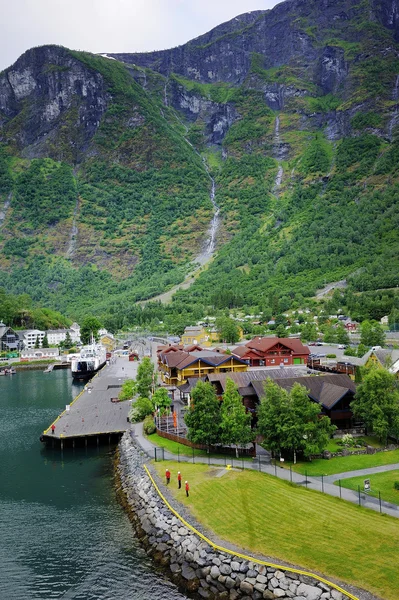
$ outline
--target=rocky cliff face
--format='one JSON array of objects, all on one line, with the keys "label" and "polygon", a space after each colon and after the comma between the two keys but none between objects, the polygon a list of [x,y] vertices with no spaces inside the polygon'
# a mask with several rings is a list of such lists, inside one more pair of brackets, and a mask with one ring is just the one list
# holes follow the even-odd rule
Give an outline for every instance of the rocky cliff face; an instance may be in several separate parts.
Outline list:
[{"label": "rocky cliff face", "polygon": [[109,55],[130,64],[135,64],[155,70],[167,77],[173,72],[204,83],[224,82],[235,84],[241,84],[249,74],[253,52],[263,57],[263,68],[268,69],[290,64],[295,65],[301,64],[308,72],[311,80],[326,93],[333,91],[344,81],[347,68],[343,52],[329,47],[322,38],[338,36],[347,30],[347,23],[363,20],[378,23],[393,31],[396,38],[399,34],[399,0],[367,0],[360,2],[353,0],[286,0],[271,10],[249,13],[247,19],[233,20],[186,44],[169,50],[148,53],[116,54]]},{"label": "rocky cliff face", "polygon": [[75,158],[85,149],[95,133],[108,106],[111,95],[106,91],[103,76],[87,68],[66,49],[54,46],[29,49],[14,65],[0,74],[0,141],[6,141],[12,144],[26,157],[34,157],[54,155],[54,149],[58,145],[61,154],[62,127],[67,128],[68,132],[67,148],[64,148],[65,157],[59,154],[57,158]]}]

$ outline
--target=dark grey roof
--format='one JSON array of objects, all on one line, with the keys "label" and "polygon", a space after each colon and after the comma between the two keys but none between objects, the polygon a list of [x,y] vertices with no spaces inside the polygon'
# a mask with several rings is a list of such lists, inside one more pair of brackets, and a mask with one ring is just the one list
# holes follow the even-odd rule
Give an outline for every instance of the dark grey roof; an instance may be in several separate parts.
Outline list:
[{"label": "dark grey roof", "polygon": [[[311,376],[294,378],[278,379],[274,380],[279,386],[289,391],[296,382],[302,385],[308,390],[309,397],[315,401],[323,405],[325,408],[330,409],[344,396],[349,392],[355,394],[356,387],[353,381],[345,374],[324,374],[319,376]],[[250,384],[254,387],[259,399],[265,396],[263,382],[255,381]]]}]

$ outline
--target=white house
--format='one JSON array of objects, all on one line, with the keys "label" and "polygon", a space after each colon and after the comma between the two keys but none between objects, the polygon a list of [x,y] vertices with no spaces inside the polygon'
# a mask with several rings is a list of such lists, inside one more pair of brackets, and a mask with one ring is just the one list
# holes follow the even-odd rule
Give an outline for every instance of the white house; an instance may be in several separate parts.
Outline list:
[{"label": "white house", "polygon": [[23,335],[22,339],[25,349],[34,348],[36,344],[36,340],[38,339],[38,345],[41,346],[45,335],[44,331],[33,329],[27,330],[19,333]]},{"label": "white house", "polygon": [[72,343],[79,343],[81,342],[80,333],[80,327],[75,321],[71,326],[69,330],[70,335]]},{"label": "white house", "polygon": [[20,358],[21,361],[31,360],[50,359],[54,359],[58,358],[59,354],[59,348],[26,348],[21,351]]}]

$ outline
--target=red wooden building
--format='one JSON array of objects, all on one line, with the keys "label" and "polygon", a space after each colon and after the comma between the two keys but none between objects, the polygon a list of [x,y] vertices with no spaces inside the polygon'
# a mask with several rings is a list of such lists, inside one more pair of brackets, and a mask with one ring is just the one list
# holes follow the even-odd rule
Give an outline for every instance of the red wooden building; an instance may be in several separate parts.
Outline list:
[{"label": "red wooden building", "polygon": [[299,339],[287,338],[279,338],[255,337],[243,346],[239,346],[232,350],[232,354],[243,360],[247,361],[250,366],[258,366],[277,367],[281,365],[286,366],[307,364],[308,356],[310,352],[308,347],[304,346]]}]

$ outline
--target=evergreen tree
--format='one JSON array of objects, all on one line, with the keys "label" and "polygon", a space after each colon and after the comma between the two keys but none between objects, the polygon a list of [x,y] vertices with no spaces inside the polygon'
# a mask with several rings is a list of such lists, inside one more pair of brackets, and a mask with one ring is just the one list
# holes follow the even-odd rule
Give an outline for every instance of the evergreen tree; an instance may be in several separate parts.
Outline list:
[{"label": "evergreen tree", "polygon": [[70,348],[72,345],[72,340],[69,331],[68,332],[67,330],[65,339],[63,343],[63,344],[65,348]]},{"label": "evergreen tree", "polygon": [[236,446],[236,455],[238,458],[238,446],[247,444],[254,438],[251,429],[251,414],[247,413],[241,396],[236,385],[231,379],[227,378],[225,391],[223,395],[223,402],[220,409],[221,423],[221,440],[223,444],[232,445]]},{"label": "evergreen tree", "polygon": [[185,422],[188,428],[188,439],[195,443],[206,444],[209,446],[220,442],[220,424],[221,422],[219,402],[215,393],[214,387],[209,382],[198,381],[192,392],[192,398],[190,407],[185,416]]},{"label": "evergreen tree", "polygon": [[47,334],[46,332],[43,338],[41,346],[44,348],[48,348],[49,347],[48,336],[47,338]]}]

